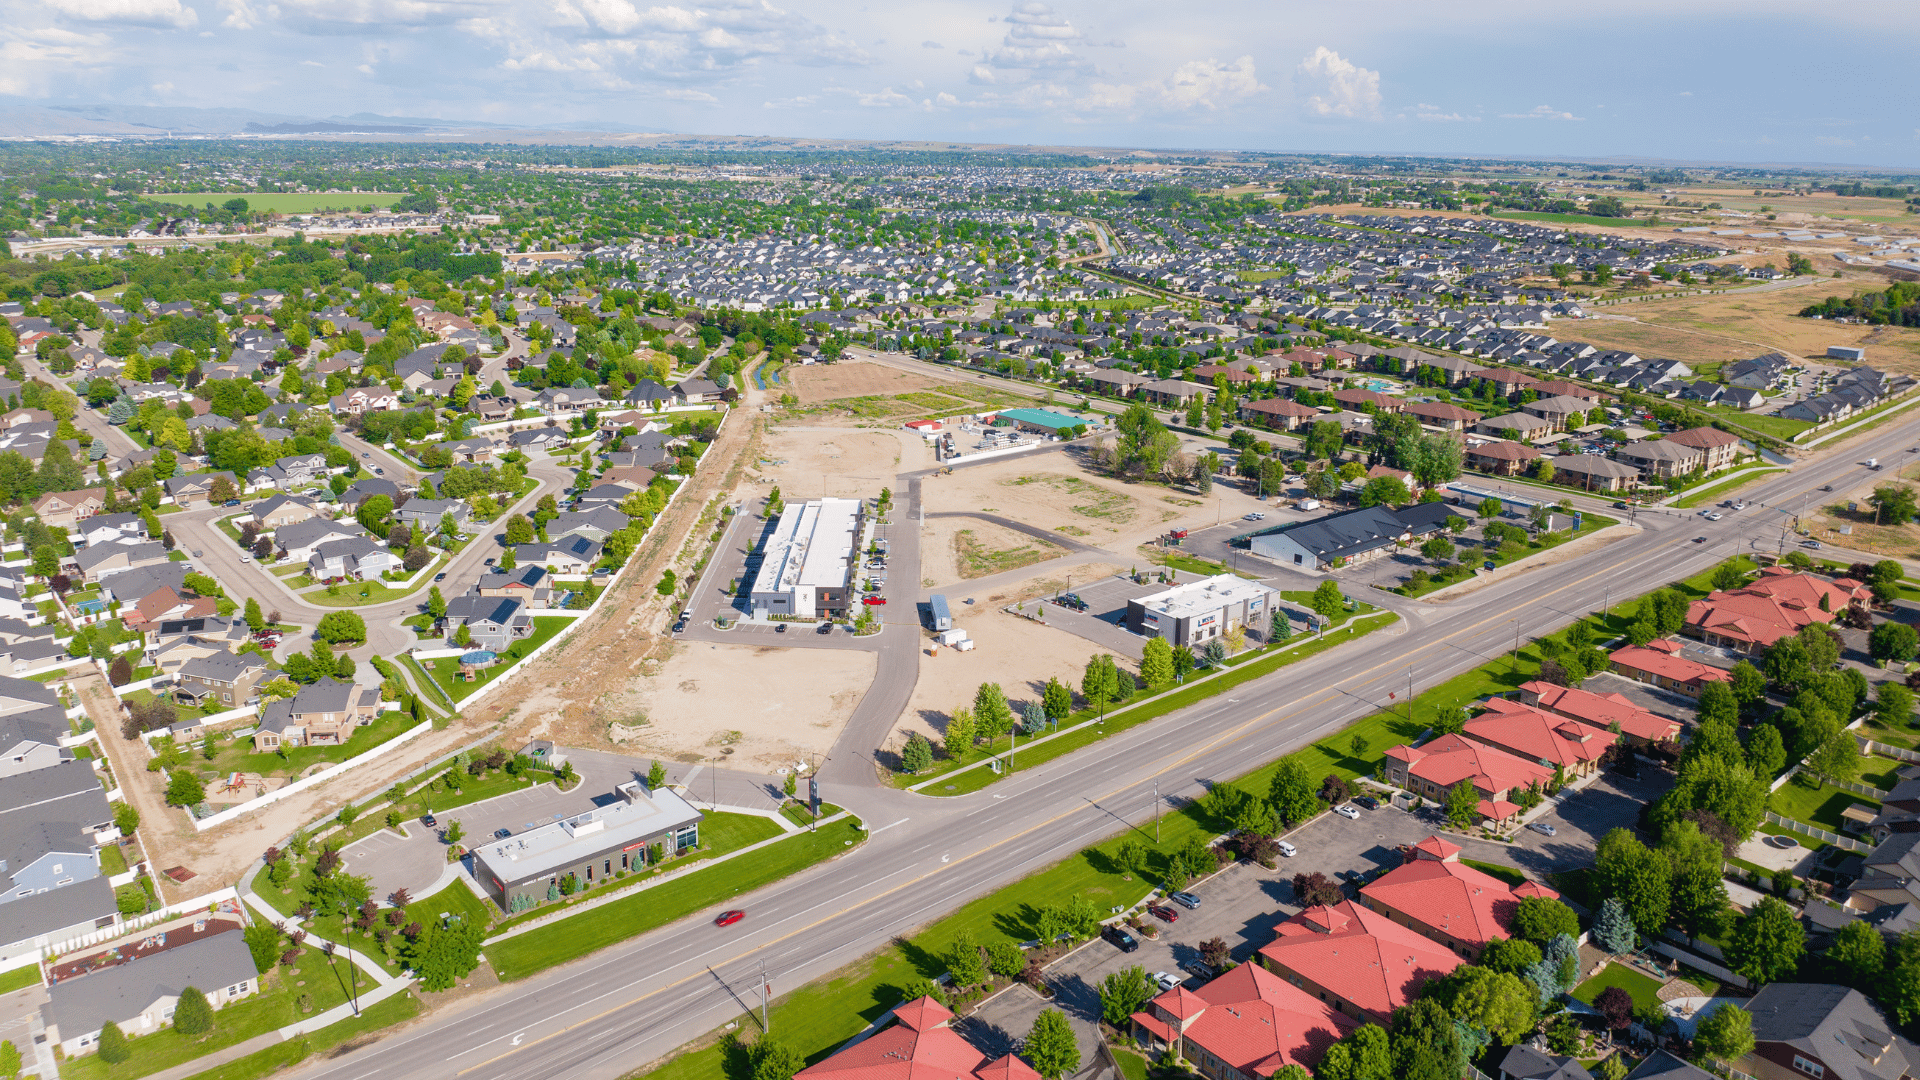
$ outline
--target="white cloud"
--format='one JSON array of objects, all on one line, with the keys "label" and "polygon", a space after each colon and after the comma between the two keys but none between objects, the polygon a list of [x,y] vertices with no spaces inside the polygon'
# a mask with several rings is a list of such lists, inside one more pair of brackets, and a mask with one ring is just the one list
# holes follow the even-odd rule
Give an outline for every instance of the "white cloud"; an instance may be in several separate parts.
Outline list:
[{"label": "white cloud", "polygon": [[943,49],[944,47],[941,43],[929,39],[922,42],[922,48],[931,49]]},{"label": "white cloud", "polygon": [[1195,108],[1216,109],[1245,99],[1267,88],[1259,83],[1251,55],[1244,55],[1229,65],[1212,59],[1194,61],[1181,65],[1166,79],[1161,91],[1162,98],[1169,108],[1183,111]]},{"label": "white cloud", "polygon": [[1332,119],[1371,119],[1378,118],[1381,100],[1379,72],[1360,67],[1323,45],[1301,60],[1294,74],[1295,91],[1301,96],[1304,110],[1311,116]]},{"label": "white cloud", "polygon": [[65,16],[90,22],[111,23],[173,29],[185,28],[197,24],[198,16],[194,9],[184,6],[177,0],[47,0],[48,8]]},{"label": "white cloud", "polygon": [[1510,113],[1500,114],[1502,118],[1529,120],[1584,121],[1585,118],[1576,116],[1569,112],[1562,110],[1557,110],[1548,105],[1540,105],[1525,113]]},{"label": "white cloud", "polygon": [[1856,140],[1849,138],[1822,135],[1815,137],[1814,142],[1819,146],[1849,147],[1857,145]]},{"label": "white cloud", "polygon": [[1439,106],[1423,103],[1415,106],[1414,119],[1425,122],[1479,122],[1481,117],[1466,115],[1456,112],[1446,112]]},{"label": "white cloud", "polygon": [[669,88],[660,92],[659,96],[672,100],[684,101],[702,104],[719,105],[719,99],[706,92],[688,88]]},{"label": "white cloud", "polygon": [[300,62],[302,66],[308,66],[318,68],[322,68],[327,66],[320,62],[312,60],[303,60]]}]

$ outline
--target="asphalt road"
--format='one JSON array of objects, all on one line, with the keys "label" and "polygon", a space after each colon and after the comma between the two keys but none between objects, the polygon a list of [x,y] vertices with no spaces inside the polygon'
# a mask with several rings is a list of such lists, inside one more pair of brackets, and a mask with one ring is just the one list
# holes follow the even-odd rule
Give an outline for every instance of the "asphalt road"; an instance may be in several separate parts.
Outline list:
[{"label": "asphalt road", "polygon": [[[1357,648],[1334,649],[1155,722],[1138,727],[965,797],[938,799],[828,779],[827,797],[863,815],[873,838],[838,860],[727,904],[749,911],[746,921],[724,930],[710,926],[710,911],[490,994],[386,1040],[300,1071],[303,1075],[348,1080],[379,1076],[595,1080],[623,1075],[746,1013],[763,964],[780,995],[819,978],[935,918],[1118,831],[1152,821],[1152,782],[1164,799],[1197,797],[1207,781],[1235,776],[1389,705],[1388,692],[1431,686],[1602,605],[1703,570],[1734,551],[1775,547],[1781,507],[1857,473],[1866,457],[1901,460],[1920,432],[1919,418],[1867,435],[1847,452],[1815,458],[1752,489],[1749,510],[1712,522],[1675,514],[1641,514],[1637,533],[1557,568],[1505,579],[1437,605],[1406,604],[1404,621]],[[862,706],[882,696],[878,681]]]}]

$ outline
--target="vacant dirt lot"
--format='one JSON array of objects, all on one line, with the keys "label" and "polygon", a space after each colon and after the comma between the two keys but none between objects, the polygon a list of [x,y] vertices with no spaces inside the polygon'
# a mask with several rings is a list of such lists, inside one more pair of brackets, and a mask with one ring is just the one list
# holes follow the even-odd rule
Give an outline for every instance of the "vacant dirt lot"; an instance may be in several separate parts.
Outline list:
[{"label": "vacant dirt lot", "polygon": [[[1099,649],[1084,638],[1001,611],[1002,606],[1110,576],[1126,567],[1116,564],[1071,566],[1071,579],[1042,573],[1014,588],[979,597],[972,607],[959,604],[960,595],[953,595],[955,626],[966,630],[977,646],[967,653],[941,648],[936,656],[921,650],[919,679],[909,703],[887,745],[897,750],[914,730],[938,742],[951,709],[969,704],[981,682],[998,681],[1017,711],[1028,701],[1036,701],[1052,676],[1076,688],[1087,662]],[[1125,670],[1133,671],[1132,660],[1115,655]],[[930,646],[932,636],[923,634]]]},{"label": "vacant dirt lot", "polygon": [[1801,356],[1820,358],[1829,345],[1856,345],[1868,348],[1868,363],[1906,371],[1920,370],[1920,330],[1835,323],[1798,317],[1795,312],[1828,296],[1884,288],[1885,280],[1875,275],[1851,274],[1841,279],[1812,279],[1799,287],[1766,292],[1666,299],[1601,310],[1633,321],[1608,318],[1584,320],[1566,330],[1564,335],[1608,348],[1628,348],[1643,354],[1679,359],[1721,361],[1758,355],[1755,350],[1778,350]]},{"label": "vacant dirt lot", "polygon": [[850,397],[898,394],[941,385],[941,380],[872,363],[850,360],[837,363],[787,367],[783,376],[802,405]]},{"label": "vacant dirt lot", "polygon": [[935,587],[978,578],[1050,560],[1065,554],[1064,549],[991,522],[962,518],[930,519],[922,538],[922,575]]},{"label": "vacant dirt lot", "polygon": [[[1897,479],[1882,475],[1849,490],[1838,490],[1822,505],[1808,507],[1808,524],[1814,537],[1851,549],[1892,556],[1913,557],[1920,549],[1920,524],[1895,525],[1876,525],[1874,509],[1868,500],[1876,486],[1904,481],[1911,487],[1920,477],[1920,465],[1902,471]],[[1838,530],[1844,526],[1851,526],[1850,535],[1842,535]],[[1847,509],[1850,503],[1858,507],[1855,511]]]},{"label": "vacant dirt lot", "polygon": [[991,512],[1108,549],[1126,550],[1161,533],[1170,521],[1189,508],[1164,502],[1167,489],[1146,485],[1130,485],[1091,474],[1081,468],[1072,452],[1033,460],[1019,459],[958,470],[951,476],[929,479],[922,488],[928,511],[963,510]]},{"label": "vacant dirt lot", "polygon": [[714,757],[730,746],[729,765],[751,770],[770,771],[828,751],[875,674],[876,655],[868,652],[685,643],[653,674],[630,679],[624,693],[604,704],[603,715],[623,717],[612,734],[625,736],[623,750],[689,762]]},{"label": "vacant dirt lot", "polygon": [[[769,435],[758,472],[769,484],[778,486],[787,502],[824,497],[877,497],[882,487],[895,487],[897,473],[933,465],[932,455],[917,435],[904,440],[895,432],[831,428],[784,428]],[[780,465],[766,464],[771,461],[785,461]]]}]

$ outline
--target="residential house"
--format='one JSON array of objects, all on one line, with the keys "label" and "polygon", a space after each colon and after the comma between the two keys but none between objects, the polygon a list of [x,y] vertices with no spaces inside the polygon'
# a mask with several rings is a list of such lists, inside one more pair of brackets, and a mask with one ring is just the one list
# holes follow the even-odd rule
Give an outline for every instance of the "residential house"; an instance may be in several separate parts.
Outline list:
[{"label": "residential house", "polygon": [[1744,588],[1714,592],[1690,605],[1682,632],[1714,645],[1757,656],[1777,640],[1814,623],[1829,624],[1851,606],[1871,604],[1872,592],[1848,577],[1832,581],[1777,565],[1764,568],[1758,580]]},{"label": "residential house", "polygon": [[1883,932],[1903,932],[1920,926],[1920,829],[1904,828],[1897,832],[1889,828],[1878,840],[1876,846],[1862,858],[1863,867],[1846,896],[1844,912],[1867,921]]},{"label": "residential house", "polygon": [[602,407],[607,404],[596,391],[590,388],[582,389],[567,387],[550,387],[535,397],[530,404],[551,416],[568,415]]},{"label": "residential house", "polygon": [[1498,441],[1475,443],[1470,440],[1464,451],[1464,462],[1469,468],[1501,476],[1517,476],[1526,471],[1530,463],[1542,457],[1541,452],[1521,442],[1502,440]]},{"label": "residential house", "polygon": [[1463,431],[1477,423],[1483,418],[1483,414],[1445,402],[1429,401],[1406,402],[1404,409],[1405,413],[1414,417],[1423,424],[1446,431]]},{"label": "residential house", "polygon": [[1518,701],[1496,698],[1487,700],[1488,709],[1496,711],[1534,707],[1584,723],[1597,730],[1625,735],[1633,745],[1640,746],[1677,739],[1681,726],[1679,721],[1650,712],[1620,693],[1603,693],[1536,680],[1521,684]]},{"label": "residential house", "polygon": [[1646,1058],[1627,1075],[1626,1080],[1715,1080],[1716,1074],[1689,1063],[1665,1050],[1656,1050]]},{"label": "residential house", "polygon": [[1290,431],[1319,417],[1319,411],[1284,398],[1270,398],[1254,401],[1241,401],[1238,409],[1239,417],[1243,422],[1258,423],[1273,430]]},{"label": "residential house", "polygon": [[254,736],[255,750],[262,752],[275,752],[281,748],[323,745],[341,745],[347,742],[356,728],[370,725],[382,712],[381,693],[378,686],[364,687],[324,676],[291,698],[272,701],[261,710],[259,726]]},{"label": "residential house", "polygon": [[1459,861],[1460,847],[1435,835],[1405,849],[1405,863],[1360,888],[1359,903],[1413,929],[1471,961],[1476,961],[1489,943],[1498,938],[1514,936],[1513,921],[1522,900],[1531,897],[1559,898],[1558,892],[1529,879],[1516,887]]},{"label": "residential house", "polygon": [[1357,412],[1371,411],[1386,414],[1396,414],[1401,412],[1406,404],[1404,399],[1360,388],[1349,388],[1333,391],[1332,398],[1344,409]]},{"label": "residential house", "polygon": [[1610,671],[1630,679],[1696,697],[1707,682],[1731,682],[1731,676],[1727,671],[1685,658],[1682,654],[1683,644],[1669,639],[1656,639],[1643,646],[1629,646],[1610,653]]},{"label": "residential house", "polygon": [[1478,433],[1515,441],[1530,441],[1561,430],[1555,420],[1524,412],[1516,412],[1481,419],[1473,425],[1472,430]]},{"label": "residential house", "polygon": [[262,657],[253,652],[237,653],[213,653],[187,661],[180,666],[174,697],[182,703],[197,706],[216,704],[224,708],[237,708],[250,704],[256,696],[257,684],[268,680],[271,673]]},{"label": "residential house", "polygon": [[69,528],[78,522],[101,512],[104,507],[105,488],[93,487],[70,491],[45,493],[32,500],[31,507],[44,524],[54,528]]},{"label": "residential house", "polygon": [[604,543],[606,537],[626,527],[632,521],[627,515],[610,506],[602,505],[590,510],[563,512],[547,523],[547,534],[553,541],[558,542],[572,536],[580,536],[596,543]]},{"label": "residential house", "polygon": [[1361,1023],[1387,1024],[1394,1010],[1417,1000],[1422,987],[1430,980],[1448,975],[1464,961],[1454,953],[1385,915],[1348,900],[1337,905],[1309,907],[1276,927],[1274,940],[1258,951],[1258,962],[1288,982]]},{"label": "residential house", "polygon": [[722,400],[723,389],[705,378],[688,378],[676,383],[672,388],[677,399],[684,404],[704,403]]},{"label": "residential house", "polygon": [[133,544],[108,544],[81,549],[74,557],[82,579],[89,582],[95,582],[130,570],[157,565],[169,561],[166,547],[160,542],[151,541]]},{"label": "residential house", "polygon": [[170,477],[164,481],[165,490],[174,500],[176,505],[187,508],[196,503],[210,505],[211,493],[216,482],[225,479],[237,496],[242,487],[232,472],[218,471]]},{"label": "residential house", "polygon": [[248,483],[251,488],[276,488],[287,490],[313,483],[324,478],[328,472],[325,455],[320,453],[292,455],[280,458],[272,465],[249,472]]},{"label": "residential house", "polygon": [[516,597],[525,601],[529,609],[548,608],[551,591],[548,580],[550,576],[544,565],[533,564],[502,573],[484,573],[474,588],[483,597]]},{"label": "residential house", "polygon": [[336,415],[359,415],[371,412],[398,409],[401,403],[400,393],[382,386],[352,388],[329,399],[329,409]]},{"label": "residential house", "polygon": [[537,450],[558,451],[570,448],[571,438],[564,429],[557,427],[540,427],[512,432],[508,437],[507,443],[512,448],[526,451]]},{"label": "residential house", "polygon": [[339,505],[343,507],[357,509],[365,500],[383,494],[396,504],[400,503],[401,490],[398,484],[383,477],[367,477],[356,481],[341,492],[337,500]]},{"label": "residential house", "polygon": [[1144,1010],[1131,1016],[1135,1035],[1156,1055],[1165,1048],[1189,1062],[1207,1080],[1252,1080],[1271,1076],[1290,1064],[1309,1070],[1317,1066],[1329,1047],[1359,1026],[1330,1003],[1321,1001],[1259,964],[1246,962],[1194,989],[1178,986],[1155,997]]},{"label": "residential house", "polygon": [[322,517],[314,517],[281,526],[275,530],[273,539],[281,557],[307,563],[319,546],[327,543],[359,537],[365,537],[369,534],[358,522],[350,519],[337,521]]},{"label": "residential house", "polygon": [[1476,809],[1482,818],[1496,823],[1510,820],[1523,809],[1508,798],[1515,791],[1545,785],[1552,777],[1552,769],[1450,732],[1417,747],[1401,745],[1386,749],[1384,771],[1387,782],[1420,796],[1444,802],[1451,788],[1463,781],[1470,782],[1478,797]]},{"label": "residential house", "polygon": [[464,626],[468,629],[472,648],[502,653],[515,641],[531,636],[534,624],[522,599],[512,597],[485,597],[476,593],[457,597],[449,601],[441,625],[449,641],[453,639],[458,628]]},{"label": "residential house", "polygon": [[1759,1080],[1901,1080],[1920,1075],[1920,1047],[1899,1033],[1898,1027],[1869,997],[1848,986],[1820,983],[1771,982],[1743,1004],[1752,1017],[1753,1050],[1730,1066]]},{"label": "residential house", "polygon": [[895,1007],[888,1025],[794,1075],[794,1080],[1032,1080],[1039,1080],[1038,1074],[1022,1060],[1010,1054],[991,1060],[948,1026],[953,1014],[928,996]]},{"label": "residential house", "polygon": [[[243,924],[229,916],[205,916],[180,924],[172,924],[137,942],[121,943],[114,954],[58,980],[48,988],[47,1037],[70,1058],[97,1050],[100,1031],[110,1021],[133,1037],[157,1031],[172,1018],[180,996],[189,985],[201,991],[216,1011],[260,990],[260,977],[243,938]],[[69,964],[83,958],[62,957]]]},{"label": "residential house", "polygon": [[1566,431],[1585,426],[1590,405],[1587,401],[1574,397],[1555,395],[1522,404],[1519,408],[1522,413],[1550,421],[1553,431]]},{"label": "residential house", "polygon": [[516,545],[515,553],[516,561],[520,566],[539,565],[556,575],[582,576],[590,573],[601,557],[602,545],[578,534],[556,539],[552,543]]},{"label": "residential house", "polygon": [[316,546],[307,561],[307,574],[316,580],[329,581],[340,579],[371,581],[390,571],[401,569],[400,559],[383,544],[370,537],[353,537],[346,539],[329,541]]},{"label": "residential house", "polygon": [[417,533],[430,533],[439,529],[445,516],[451,514],[456,527],[463,530],[467,527],[470,516],[470,508],[466,501],[458,499],[412,499],[395,511],[395,518],[397,522],[408,526]]},{"label": "residential house", "polygon": [[86,547],[116,543],[137,543],[148,539],[143,518],[135,513],[98,514],[82,520],[73,527],[72,532]]},{"label": "residential house", "polygon": [[1577,1058],[1547,1053],[1525,1044],[1516,1044],[1509,1048],[1498,1065],[1498,1080],[1593,1080],[1592,1076]]},{"label": "residential house", "polygon": [[218,598],[185,596],[168,587],[163,586],[142,597],[134,604],[121,606],[121,619],[127,629],[137,633],[145,633],[166,621],[213,614],[217,613]]}]

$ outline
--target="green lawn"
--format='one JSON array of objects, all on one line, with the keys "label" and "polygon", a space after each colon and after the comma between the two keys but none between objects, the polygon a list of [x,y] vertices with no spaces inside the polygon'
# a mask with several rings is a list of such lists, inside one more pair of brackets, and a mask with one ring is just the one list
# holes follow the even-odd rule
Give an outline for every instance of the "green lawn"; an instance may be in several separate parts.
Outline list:
[{"label": "green lawn", "polygon": [[1657,993],[1662,983],[1617,963],[1610,963],[1603,971],[1582,983],[1571,992],[1575,998],[1589,1005],[1593,1004],[1601,992],[1610,987],[1617,986],[1627,990],[1632,996],[1636,1010],[1652,1006],[1658,1003]]},{"label": "green lawn", "polygon": [[38,963],[23,966],[0,974],[0,995],[33,986],[40,985],[43,981]]},{"label": "green lawn", "polygon": [[[1909,749],[1920,749],[1920,730],[1910,725],[1897,727],[1884,724],[1878,718],[1876,714],[1868,713],[1860,728],[1856,729],[1861,735],[1881,744]],[[1876,785],[1888,788],[1892,785]],[[1909,599],[1920,599],[1920,597],[1909,597]]]},{"label": "green lawn", "polygon": [[1891,790],[1899,781],[1898,772],[1905,764],[1889,758],[1874,756],[1863,756],[1861,760],[1861,772],[1854,778],[1857,782],[1884,790]]},{"label": "green lawn", "polygon": [[1808,774],[1803,772],[1782,786],[1769,797],[1769,806],[1776,814],[1814,825],[1834,833],[1844,833],[1841,815],[1850,805],[1859,804],[1877,810],[1881,804],[1875,800],[1854,794],[1823,784],[1812,788],[1800,779]]},{"label": "green lawn", "polygon": [[1691,407],[1735,425],[1782,441],[1790,441],[1795,436],[1813,426],[1809,423],[1776,416],[1746,412],[1729,406],[1711,405],[1702,407],[1696,404]]},{"label": "green lawn", "polygon": [[99,849],[100,867],[102,875],[109,877],[124,873],[129,870],[123,852],[118,843],[113,843]]},{"label": "green lawn", "polygon": [[198,208],[210,203],[220,206],[235,198],[245,198],[251,211],[287,214],[318,212],[324,210],[354,210],[364,206],[373,206],[385,209],[405,197],[405,193],[368,192],[317,193],[274,192],[190,192],[186,193],[159,193],[142,196],[148,200]]},{"label": "green lawn", "polygon": [[360,1017],[351,1017],[309,1034],[271,1046],[210,1070],[195,1075],[189,1080],[258,1080],[296,1065],[312,1054],[326,1052],[371,1032],[404,1022],[418,1015],[422,1005],[410,989],[363,1008]]},{"label": "green lawn", "polygon": [[1648,222],[1627,217],[1619,218],[1585,215],[1519,211],[1502,211],[1493,213],[1492,217],[1569,224],[1582,224],[1613,228],[1634,227],[1648,228]]},{"label": "green lawn", "polygon": [[[172,703],[177,718],[176,722],[185,722],[191,719],[204,715],[201,710],[188,706]],[[143,703],[155,700],[155,695],[151,689],[142,689],[122,695],[122,700],[131,703]]]},{"label": "green lawn", "polygon": [[1462,858],[1461,863],[1487,874],[1512,886],[1519,886],[1527,880],[1522,872],[1512,867],[1500,864]]},{"label": "green lawn", "polygon": [[[497,907],[474,894],[464,883],[456,881],[428,897],[414,899],[405,909],[405,917],[400,925],[416,920],[424,924],[445,915],[456,915],[488,925],[498,913]],[[398,974],[402,966],[388,952],[402,941],[395,936],[390,946],[381,946],[371,933],[354,929],[343,918],[316,918],[304,925],[312,936],[346,945],[383,966],[391,974]],[[305,898],[304,872],[296,876],[289,891],[283,892],[261,876],[255,879],[255,892],[277,910],[290,916]],[[376,930],[384,925],[384,920],[375,924]],[[387,897],[379,896],[376,900],[386,901]]]},{"label": "green lawn", "polygon": [[536,616],[534,620],[535,629],[531,636],[516,642],[502,656],[502,663],[477,673],[472,681],[464,682],[456,678],[460,668],[458,657],[446,657],[434,659],[427,662],[439,683],[457,702],[463,700],[485,685],[509,671],[518,661],[577,621],[573,618],[561,616]]},{"label": "green lawn", "polygon": [[331,969],[326,956],[309,947],[293,969],[280,968],[261,992],[216,1011],[212,1033],[198,1038],[180,1035],[171,1028],[129,1038],[132,1059],[110,1067],[96,1053],[68,1059],[61,1066],[61,1075],[72,1080],[127,1080],[163,1070],[282,1027],[310,1014],[299,1012],[297,997],[311,994],[314,1015],[348,1000],[347,968]]},{"label": "green lawn", "polygon": [[[300,600],[308,604],[319,607],[339,607],[346,608],[377,604],[406,597],[421,590],[417,588],[404,591],[392,588],[378,580],[338,584],[336,595],[330,595],[324,585],[299,593]],[[422,579],[423,584],[430,579]]]},{"label": "green lawn", "polygon": [[370,725],[355,728],[346,742],[340,745],[289,748],[285,754],[255,751],[251,739],[222,739],[214,758],[201,766],[220,774],[240,771],[272,775],[296,775],[315,763],[337,763],[378,746],[405,732],[416,723],[406,710],[382,712]]},{"label": "green lawn", "polygon": [[796,833],[749,856],[723,863],[621,898],[595,909],[592,918],[565,920],[486,945],[486,953],[502,980],[520,979],[661,926],[783,878],[843,852],[866,836],[856,823],[844,819],[815,832]]},{"label": "green lawn", "polygon": [[1746,475],[1733,478],[1700,490],[1675,501],[1672,505],[1678,508],[1691,508],[1724,500],[1736,490],[1771,475],[1785,470],[1770,468],[1757,470]]},{"label": "green lawn", "polygon": [[1138,1052],[1118,1046],[1112,1046],[1111,1048],[1115,1060],[1118,1064],[1123,1075],[1123,1080],[1147,1080],[1149,1063],[1146,1058]]},{"label": "green lawn", "polygon": [[[1455,574],[1443,581],[1436,577],[1426,587],[1415,590],[1405,584],[1394,591],[1410,597],[1418,597],[1461,581],[1470,580],[1473,575],[1472,568],[1481,565],[1490,559],[1497,568],[1552,549],[1560,545],[1549,545],[1536,540],[1510,548],[1504,545],[1490,553],[1483,547],[1461,548],[1453,568]],[[1600,514],[1583,514],[1581,530],[1567,537],[1567,542],[1619,523],[1614,519]]]}]

